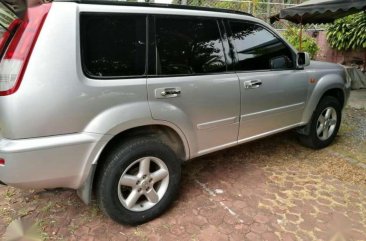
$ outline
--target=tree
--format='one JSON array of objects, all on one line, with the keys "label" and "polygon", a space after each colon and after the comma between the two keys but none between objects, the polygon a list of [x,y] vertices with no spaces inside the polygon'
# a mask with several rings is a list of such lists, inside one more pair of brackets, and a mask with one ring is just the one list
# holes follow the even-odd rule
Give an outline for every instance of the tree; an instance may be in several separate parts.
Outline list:
[{"label": "tree", "polygon": [[362,48],[366,48],[366,12],[361,12],[356,14],[352,15],[336,20],[334,24],[330,25],[327,30],[327,39],[331,47],[340,50],[346,50]]},{"label": "tree", "polygon": [[308,0],[238,0],[234,1],[224,0],[173,0],[173,4],[181,4],[185,2],[189,5],[196,6],[200,6],[220,8],[228,9],[237,10],[250,13],[259,18],[263,20],[268,21],[270,16],[275,14],[285,7],[285,4],[301,3]]},{"label": "tree", "polygon": [[[253,4],[251,4],[247,2],[238,2],[240,1],[234,2],[227,1],[213,0],[187,0],[188,5],[197,6],[211,7],[229,9],[238,10],[246,12],[250,11],[250,6],[252,5],[252,10],[257,1],[259,0],[250,0],[254,3]],[[183,0],[173,0],[174,5],[175,4],[181,4]]]}]

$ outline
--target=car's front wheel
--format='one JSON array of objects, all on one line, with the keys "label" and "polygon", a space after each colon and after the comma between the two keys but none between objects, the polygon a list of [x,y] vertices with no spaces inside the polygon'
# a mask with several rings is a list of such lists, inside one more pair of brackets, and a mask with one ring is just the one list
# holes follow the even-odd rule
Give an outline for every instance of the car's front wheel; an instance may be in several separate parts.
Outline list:
[{"label": "car's front wheel", "polygon": [[312,148],[317,149],[323,148],[331,144],[338,132],[340,126],[341,120],[341,110],[342,108],[339,100],[331,96],[325,96],[321,100],[313,114],[310,124],[309,134],[300,134],[299,139],[301,143],[308,147]]},{"label": "car's front wheel", "polygon": [[164,212],[174,200],[178,192],[181,174],[181,165],[174,152],[166,145],[152,138],[139,138],[128,142],[115,149],[107,158],[99,174],[97,185],[97,196],[99,204],[104,213],[119,223],[133,225],[144,223],[158,216]]}]

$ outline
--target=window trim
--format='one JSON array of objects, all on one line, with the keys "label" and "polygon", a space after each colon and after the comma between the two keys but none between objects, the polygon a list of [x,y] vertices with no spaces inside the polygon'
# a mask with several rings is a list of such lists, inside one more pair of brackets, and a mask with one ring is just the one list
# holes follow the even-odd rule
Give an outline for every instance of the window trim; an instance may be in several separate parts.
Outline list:
[{"label": "window trim", "polygon": [[[225,19],[225,26],[228,32],[228,41],[230,42],[230,46],[233,46],[233,50],[235,54],[235,58],[233,61],[234,71],[237,73],[260,72],[266,72],[281,71],[298,70],[296,67],[296,54],[286,41],[284,41],[282,37],[279,36],[276,32],[264,25],[260,23],[254,21],[228,18],[230,19]],[[238,61],[238,54],[237,49],[234,42],[235,42],[232,37],[232,30],[230,24],[230,22],[237,22],[256,25],[266,30],[273,35],[288,48],[291,54],[293,65],[294,66],[290,68],[276,69],[271,69],[251,70],[239,70],[237,69]]]},{"label": "window trim", "polygon": [[148,38],[147,51],[147,66],[146,75],[148,76],[152,75],[156,75],[157,68],[156,61],[156,31],[155,16],[150,14],[148,14],[148,23],[147,28],[148,26],[147,33]]},{"label": "window trim", "polygon": [[[149,35],[149,14],[143,13],[125,13],[105,12],[80,12],[79,17],[79,36],[80,50],[80,54],[81,68],[84,75],[85,76],[91,79],[100,80],[111,80],[130,79],[147,78],[148,74],[147,71],[148,65],[149,41],[148,43],[149,38],[148,33]],[[87,36],[83,36],[87,32],[82,30],[82,16],[86,15],[97,16],[112,16],[110,15],[119,16],[126,16],[130,15],[135,16],[145,16],[145,43],[146,41],[145,48],[145,72],[141,75],[131,75],[111,76],[99,76],[91,74],[86,66],[85,61],[85,48],[83,42]]]},{"label": "window trim", "polygon": [[209,73],[205,73],[187,74],[183,74],[165,75],[147,75],[147,78],[165,78],[172,77],[170,78],[181,77],[186,77],[203,76],[226,75],[230,74],[234,74],[236,72],[232,71],[228,71],[230,72],[221,72]]},{"label": "window trim", "polygon": [[224,35],[226,32],[224,28],[222,27],[222,23],[221,19],[216,19],[216,23],[219,33],[221,41],[221,44],[222,48],[225,61],[225,72],[228,72],[228,56],[226,54],[226,49],[224,44],[225,38],[224,40]]}]

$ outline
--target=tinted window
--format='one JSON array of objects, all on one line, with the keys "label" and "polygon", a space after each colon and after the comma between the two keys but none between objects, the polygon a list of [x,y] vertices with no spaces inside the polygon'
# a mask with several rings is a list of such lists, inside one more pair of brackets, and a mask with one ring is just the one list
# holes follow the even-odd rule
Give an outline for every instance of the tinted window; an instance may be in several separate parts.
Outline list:
[{"label": "tinted window", "polygon": [[3,4],[5,3],[0,2],[0,39],[7,28],[8,30],[11,24],[17,17],[14,13],[9,10],[10,9]]},{"label": "tinted window", "polygon": [[226,72],[226,66],[224,52],[219,30],[216,20],[212,19],[173,17],[157,17],[156,22],[157,62],[157,70],[158,74],[166,75],[185,74],[194,74],[218,72]]},{"label": "tinted window", "polygon": [[[6,4],[1,2],[0,5],[0,56],[1,58],[3,54],[12,37],[16,30],[19,25],[19,21],[16,21],[17,17],[14,13],[9,10],[10,6],[6,5],[4,5]],[[9,32],[10,33],[6,34],[5,34],[8,30]]]},{"label": "tinted window", "polygon": [[93,76],[107,77],[130,76],[144,75],[145,71],[146,39],[146,16],[140,15],[136,16],[130,15],[99,15],[85,14],[81,16],[81,38],[84,67],[87,73]]},{"label": "tinted window", "polygon": [[238,22],[231,22],[230,25],[232,32],[232,36],[238,55],[238,63],[237,70],[254,70],[277,69],[281,69],[292,68],[294,64],[292,60],[292,54],[289,48],[279,39],[261,26],[248,23]]}]

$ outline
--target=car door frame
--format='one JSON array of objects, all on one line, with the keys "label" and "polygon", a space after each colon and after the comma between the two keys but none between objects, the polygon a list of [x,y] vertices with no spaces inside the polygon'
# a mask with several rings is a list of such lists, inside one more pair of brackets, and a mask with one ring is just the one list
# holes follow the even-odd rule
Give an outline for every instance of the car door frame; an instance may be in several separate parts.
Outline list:
[{"label": "car door frame", "polygon": [[[230,47],[233,48],[234,60],[234,69],[238,76],[240,84],[241,99],[241,103],[240,124],[238,138],[238,144],[246,142],[266,136],[286,130],[291,129],[295,127],[302,126],[304,123],[301,122],[302,118],[308,98],[308,87],[303,89],[306,90],[306,94],[304,97],[303,101],[292,106],[288,105],[289,109],[294,108],[301,108],[301,114],[299,117],[299,122],[295,122],[291,124],[282,127],[267,131],[260,132],[260,131],[254,134],[245,136],[242,132],[246,124],[246,117],[251,115],[243,115],[243,109],[244,105],[243,100],[245,93],[243,86],[242,79],[239,73],[246,73],[255,72],[255,74],[277,72],[281,71],[285,71],[290,72],[287,74],[296,73],[300,73],[297,71],[301,71],[303,75],[307,75],[306,71],[302,68],[297,68],[296,62],[297,58],[297,51],[282,38],[278,33],[261,22],[253,21],[245,19],[236,19],[230,18],[224,20],[224,25],[228,35],[228,39]],[[253,70],[238,70],[237,67],[239,63],[238,53],[233,39],[233,35],[230,24],[230,21],[235,22],[239,22],[256,25],[261,27],[273,35],[283,44],[288,48],[291,53],[293,64],[293,68],[281,69],[273,69]],[[281,114],[281,112],[284,108],[275,108],[270,110],[274,115]],[[262,114],[260,110],[260,112],[252,114]]]}]

